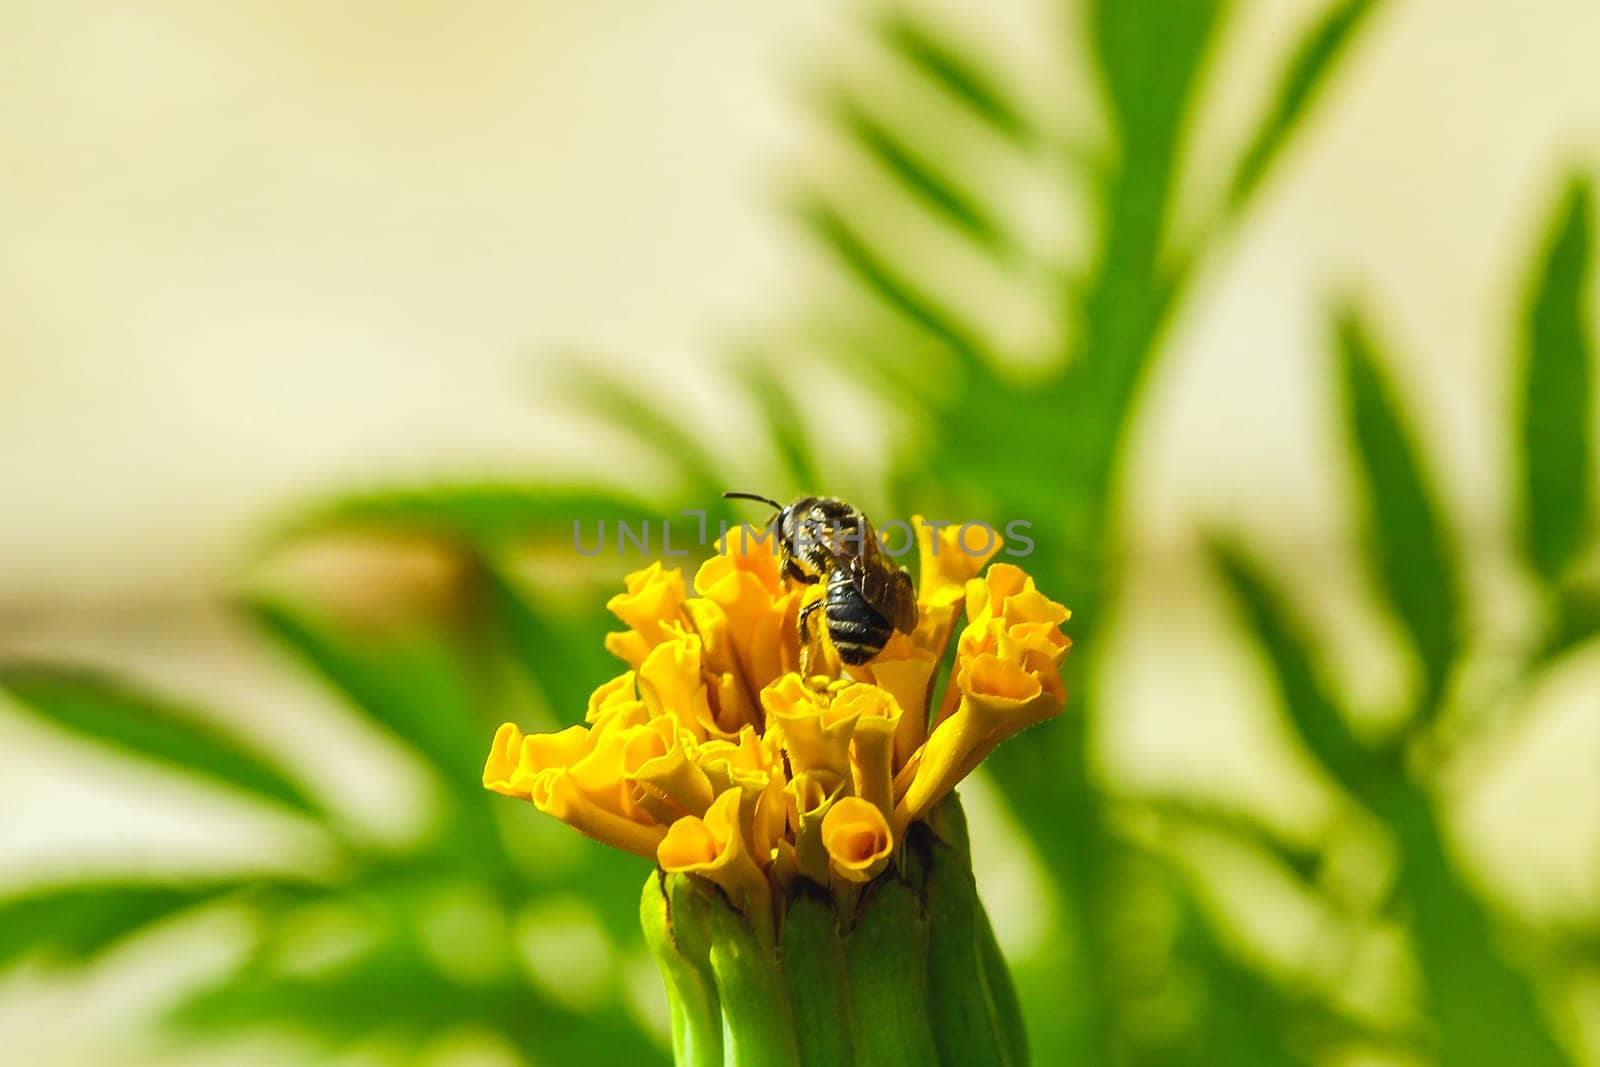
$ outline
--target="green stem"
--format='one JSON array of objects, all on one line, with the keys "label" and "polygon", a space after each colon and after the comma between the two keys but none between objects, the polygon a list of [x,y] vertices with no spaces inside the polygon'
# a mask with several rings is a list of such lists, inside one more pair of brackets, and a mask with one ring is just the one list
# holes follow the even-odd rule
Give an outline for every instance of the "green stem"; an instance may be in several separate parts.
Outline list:
[{"label": "green stem", "polygon": [[718,891],[710,890],[711,928],[710,963],[715,976],[723,1017],[724,1067],[802,1067],[789,986],[770,937],[759,938],[749,918],[734,910]]},{"label": "green stem", "polygon": [[930,1020],[944,1065],[1018,1067],[1001,1032],[1001,1019],[991,994],[988,968],[980,950],[979,917],[981,913],[971,872],[951,847],[935,842],[923,899],[931,935],[928,967]]},{"label": "green stem", "polygon": [[[672,1011],[674,1057],[680,1067],[1026,1067],[1027,1043],[1017,997],[976,889],[969,857],[964,814],[953,795],[908,832],[900,862],[857,893],[842,897],[802,878],[787,887],[783,920],[777,934],[734,909],[718,889],[691,876],[654,876],[645,886],[642,913],[647,938],[661,966]],[[853,928],[843,936],[844,915],[853,917]]]},{"label": "green stem", "polygon": [[980,902],[977,909],[979,948],[987,988],[1008,1063],[1020,1067],[1030,1062],[1027,1034],[1019,998],[1010,970],[1002,954],[990,921]]},{"label": "green stem", "polygon": [[929,858],[923,898],[930,929],[929,980],[931,1019],[945,1064],[990,1064],[1020,1067],[1028,1062],[1026,1035],[1014,987],[977,891],[971,865],[969,835],[964,810],[953,792],[930,813],[925,833],[916,839],[915,846],[926,850]]},{"label": "green stem", "polygon": [[851,1031],[859,1063],[876,1067],[924,1067],[941,1061],[929,1018],[927,991],[927,923],[914,887],[891,876],[868,890],[857,924],[845,944],[846,965],[854,1006]]},{"label": "green stem", "polygon": [[793,991],[799,1043],[803,1062],[808,1065],[849,1065],[857,1062],[850,1038],[852,1006],[836,916],[831,898],[819,887],[801,880],[794,890],[784,922],[782,934],[782,956],[785,973]]},{"label": "green stem", "polygon": [[665,982],[671,1013],[673,1055],[677,1067],[718,1067],[722,1062],[721,1011],[709,957],[711,935],[709,902],[680,876],[668,877],[653,871],[645,883],[641,904],[641,921],[647,942]]}]

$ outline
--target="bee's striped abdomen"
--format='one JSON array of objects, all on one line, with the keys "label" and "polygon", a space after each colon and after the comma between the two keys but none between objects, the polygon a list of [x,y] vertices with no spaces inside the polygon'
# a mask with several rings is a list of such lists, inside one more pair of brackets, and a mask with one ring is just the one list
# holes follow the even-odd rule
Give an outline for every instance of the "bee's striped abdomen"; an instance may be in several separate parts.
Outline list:
[{"label": "bee's striped abdomen", "polygon": [[871,607],[856,588],[850,573],[843,569],[836,569],[829,575],[827,588],[825,614],[829,636],[845,664],[854,666],[864,664],[882,651],[894,628],[887,618]]}]

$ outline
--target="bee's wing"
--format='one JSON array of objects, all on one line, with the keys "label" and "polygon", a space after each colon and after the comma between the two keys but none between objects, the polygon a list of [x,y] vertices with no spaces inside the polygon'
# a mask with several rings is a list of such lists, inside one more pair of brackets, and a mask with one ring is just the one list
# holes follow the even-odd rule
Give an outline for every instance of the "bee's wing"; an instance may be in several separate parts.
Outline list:
[{"label": "bee's wing", "polygon": [[875,555],[866,559],[852,560],[852,570],[857,590],[871,607],[888,618],[897,630],[910,635],[916,628],[918,615],[915,591],[909,573],[881,556]]},{"label": "bee's wing", "polygon": [[918,607],[915,589],[909,572],[903,568],[895,567],[893,571],[893,578],[890,585],[889,615],[897,630],[908,635],[916,630],[918,622]]}]

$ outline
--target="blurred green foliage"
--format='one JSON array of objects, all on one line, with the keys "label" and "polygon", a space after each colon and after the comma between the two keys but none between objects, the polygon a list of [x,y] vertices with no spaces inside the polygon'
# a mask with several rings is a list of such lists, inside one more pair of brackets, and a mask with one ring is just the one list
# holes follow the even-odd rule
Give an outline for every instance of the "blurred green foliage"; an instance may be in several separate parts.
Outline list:
[{"label": "blurred green foliage", "polygon": [[[1101,130],[1093,148],[1009,84],[1000,63],[915,14],[899,11],[873,23],[879,63],[924,88],[921,120],[887,115],[872,77],[840,76],[822,96],[829,122],[879,180],[868,190],[815,183],[799,197],[799,215],[850,286],[816,326],[834,359],[918,429],[867,506],[872,510],[1031,517],[1037,548],[1029,564],[1042,587],[1074,608],[1070,714],[997,751],[992,778],[1046,870],[1063,930],[1017,972],[1032,1044],[1044,1062],[1082,1064],[1322,1063],[1362,1051],[1400,1062],[1539,1065],[1577,1058],[1559,1000],[1596,957],[1584,933],[1522,930],[1472,883],[1456,860],[1438,787],[1455,744],[1504,717],[1461,683],[1475,653],[1469,546],[1451,525],[1380,335],[1365,307],[1330,312],[1368,576],[1417,672],[1401,726],[1372,737],[1324,680],[1311,632],[1238,530],[1216,531],[1210,551],[1293,736],[1339,795],[1352,833],[1390,868],[1378,899],[1351,905],[1328,882],[1333,840],[1287,841],[1263,819],[1189,798],[1129,795],[1097,776],[1091,740],[1103,715],[1098,635],[1137,559],[1121,551],[1120,482],[1139,399],[1198,269],[1242,222],[1350,51],[1382,16],[1377,0],[1335,0],[1284,53],[1276,86],[1201,226],[1175,223],[1187,134],[1214,76],[1214,52],[1231,10],[1219,0],[1089,0],[1072,29],[1091,63]],[[591,846],[557,871],[522,862],[516,841],[531,825],[479,792],[478,775],[492,723],[505,716],[545,725],[578,717],[591,684],[607,675],[598,596],[565,600],[524,582],[515,562],[534,545],[564,542],[572,528],[705,506],[722,518],[723,466],[678,415],[629,382],[582,377],[574,398],[661,458],[679,476],[673,492],[645,502],[598,486],[462,486],[353,496],[310,514],[283,536],[289,543],[339,530],[426,538],[461,564],[454,611],[377,633],[299,598],[251,597],[240,609],[371,726],[407,748],[437,779],[437,815],[429,832],[401,846],[366,840],[275,759],[212,725],[213,718],[75,668],[11,665],[0,677],[18,705],[92,741],[247,795],[318,825],[341,856],[333,875],[168,884],[138,879],[43,887],[0,904],[0,966],[37,952],[80,963],[160,921],[223,902],[256,915],[263,937],[245,965],[175,1008],[173,1020],[198,1029],[282,1023],[340,1042],[394,1029],[422,1037],[469,1024],[500,1031],[542,1063],[649,1062],[663,1057],[616,996],[581,1012],[553,997],[508,958],[454,963],[426,933],[439,899],[478,899],[497,930],[546,897],[580,890],[624,955],[637,955],[638,861]],[[1521,675],[1544,672],[1600,630],[1600,592],[1582,582],[1578,565],[1591,550],[1593,207],[1589,183],[1574,180],[1531,268],[1515,363],[1521,402],[1503,443],[1517,459],[1518,547],[1545,609]],[[1349,940],[1378,928],[1401,936],[1420,980],[1418,1000],[1378,1014],[1349,1002],[1341,975],[1291,979],[1261,971],[1211,919],[1195,877],[1128,821],[1142,814],[1169,828],[1202,828],[1262,857],[1336,917]],[[1023,376],[993,339],[1005,331],[957,299],[946,266],[909,232],[886,232],[878,209],[891,202],[910,209],[900,226],[938,232],[948,248],[1007,276],[1054,326],[1052,346]],[[785,381],[764,359],[745,359],[740,378],[786,484],[762,491],[829,490],[831,470]],[[1075,269],[1067,250],[1039,248],[978,176],[998,156],[1069,199],[1080,189],[1093,252]],[[298,917],[334,909],[361,917],[371,932],[355,951],[307,972],[280,943]],[[941,140],[951,120],[981,128],[979,139]]]}]

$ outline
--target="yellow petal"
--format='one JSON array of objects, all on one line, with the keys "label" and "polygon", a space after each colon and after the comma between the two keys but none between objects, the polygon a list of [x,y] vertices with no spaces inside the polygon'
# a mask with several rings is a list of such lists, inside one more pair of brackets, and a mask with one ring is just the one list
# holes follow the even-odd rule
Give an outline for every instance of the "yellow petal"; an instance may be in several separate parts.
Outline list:
[{"label": "yellow petal", "polygon": [[982,578],[974,578],[965,584],[966,608],[969,624],[981,628],[992,618],[1004,619],[1008,628],[1020,623],[1041,623],[1056,627],[1070,618],[1070,611],[1038,591],[1031,577],[1014,565],[1007,563],[994,564]]},{"label": "yellow petal", "polygon": [[784,836],[787,826],[788,806],[787,783],[782,764],[778,763],[769,772],[766,787],[756,796],[752,821],[751,834],[754,857],[761,866],[768,866],[773,859]]},{"label": "yellow petal", "polygon": [[768,718],[783,715],[800,715],[819,712],[826,702],[825,698],[794,673],[788,673],[762,689],[760,696],[762,708]]},{"label": "yellow petal", "polygon": [[893,851],[894,837],[887,821],[877,806],[857,797],[844,797],[834,803],[823,820],[821,835],[833,873],[850,882],[862,883],[870,880],[885,868]]},{"label": "yellow petal", "polygon": [[630,628],[649,638],[659,636],[662,625],[679,620],[679,610],[686,599],[682,571],[676,568],[666,569],[658,561],[625,577],[625,591],[610,598],[605,606]]},{"label": "yellow petal", "polygon": [[727,616],[720,604],[702,597],[696,597],[686,602],[684,609],[695,634],[701,638],[704,655],[708,663],[715,664],[722,669],[730,669],[720,662],[728,653],[727,637],[728,623]]},{"label": "yellow petal", "polygon": [[1003,740],[1026,728],[1060,713],[1063,704],[1057,693],[1042,686],[1037,675],[1017,664],[987,652],[961,666],[955,688],[961,695],[957,710],[935,726],[919,754],[913,776],[895,810],[895,825],[901,828],[926,813]]},{"label": "yellow petal", "polygon": [[701,643],[695,635],[679,632],[673,638],[658,645],[649,653],[638,670],[638,690],[650,717],[671,716],[698,738],[703,738],[711,716],[708,699],[701,672]]},{"label": "yellow petal", "polygon": [[655,855],[662,869],[670,873],[690,873],[704,877],[720,886],[738,910],[749,912],[766,904],[770,899],[767,880],[751,856],[744,832],[742,812],[743,797],[739,791],[731,790],[720,795],[703,818],[690,816],[674,822],[659,842]]},{"label": "yellow petal", "polygon": [[766,711],[769,732],[777,734],[795,773],[824,770],[835,776],[849,776],[849,744],[856,717],[853,713],[840,717],[831,714],[826,697],[813,691],[794,674],[788,674],[762,692],[762,703]]},{"label": "yellow petal", "polygon": [[655,856],[658,845],[666,833],[666,828],[658,824],[641,822],[629,819],[596,804],[580,790],[567,769],[555,768],[542,773],[532,783],[531,798],[538,809],[566,823],[586,835],[605,844],[646,857]]},{"label": "yellow petal", "polygon": [[630,630],[605,634],[602,645],[608,652],[622,660],[636,671],[654,646],[651,642],[637,632]]},{"label": "yellow petal", "polygon": [[802,772],[789,783],[786,792],[789,808],[789,823],[794,839],[794,855],[797,872],[820,885],[828,884],[829,859],[822,835],[822,824],[830,807],[845,792],[845,779],[829,776],[825,772]]},{"label": "yellow petal", "polygon": [[775,593],[780,591],[782,586],[781,565],[775,531],[742,524],[727,531],[717,542],[717,554],[709,559],[696,574],[695,589],[702,595],[706,595],[705,590],[730,572],[736,571],[750,574],[765,588]]},{"label": "yellow petal", "polygon": [[[795,623],[799,593],[788,589],[782,581],[778,558],[772,553],[770,537],[764,546],[751,545],[747,552],[715,555],[704,563],[695,577],[695,587],[703,601],[716,607],[725,621],[726,654],[714,664],[714,669],[728,669],[740,677],[753,695],[797,661],[798,645]],[[737,531],[731,531],[722,541],[738,546]],[[707,608],[694,608],[693,612],[706,613]]]},{"label": "yellow petal", "polygon": [[594,723],[607,711],[637,703],[636,678],[634,671],[630,670],[598,686],[591,694],[587,707],[586,721]]},{"label": "yellow petal", "polygon": [[705,773],[691,757],[672,719],[657,719],[630,741],[624,756],[627,778],[635,789],[634,800],[660,822],[670,823],[686,815],[702,816],[714,799],[712,786]]},{"label": "yellow petal", "polygon": [[911,636],[913,646],[932,656],[935,662],[943,658],[945,648],[955,628],[957,611],[966,593],[967,586],[1000,547],[1000,538],[987,529],[976,526],[946,525],[936,529],[920,516],[915,516],[913,522],[917,533],[919,552],[918,626]]},{"label": "yellow petal", "polygon": [[625,591],[609,599],[606,607],[628,626],[628,630],[607,635],[605,647],[636,670],[653,648],[672,637],[675,629],[684,623],[685,589],[681,570],[664,568],[658,561],[625,577]]},{"label": "yellow petal", "polygon": [[923,815],[960,781],[969,755],[982,748],[991,726],[971,708],[968,701],[962,700],[955,712],[936,726],[914,759],[911,780],[895,808],[894,825],[902,829]]},{"label": "yellow petal", "polygon": [[493,740],[483,773],[483,784],[485,788],[505,795],[526,799],[528,793],[512,789],[511,780],[521,754],[523,734],[517,724],[506,722],[499,727]]},{"label": "yellow petal", "polygon": [[632,787],[625,777],[624,756],[630,741],[647,727],[641,726],[626,726],[604,731],[594,730],[589,750],[581,758],[567,766],[570,780],[590,801],[602,808],[629,820],[650,821],[646,813],[640,810],[633,798]]},{"label": "yellow petal", "polygon": [[835,696],[829,712],[841,721],[853,720],[854,724],[850,739],[850,767],[855,795],[878,805],[887,818],[893,811],[894,753],[899,726],[904,716],[900,705],[889,691],[875,685],[859,683],[842,688]]},{"label": "yellow petal", "polygon": [[968,580],[979,574],[1001,546],[1001,538],[994,531],[974,525],[946,525],[936,528],[921,516],[913,516],[919,550],[919,603],[930,606],[953,605],[961,601]]},{"label": "yellow petal", "polygon": [[662,869],[668,872],[705,870],[713,865],[722,853],[724,847],[701,817],[689,817],[673,822],[658,847],[657,859]]},{"label": "yellow petal", "polygon": [[927,718],[931,700],[931,685],[940,660],[937,655],[921,649],[909,649],[900,657],[890,656],[891,649],[858,672],[863,680],[871,682],[888,692],[903,712],[898,721],[894,747],[894,761],[896,768],[902,766],[925,738]]},{"label": "yellow petal", "polygon": [[995,701],[1011,701],[1019,704],[1036,699],[1042,691],[1040,680],[1024,669],[1021,664],[1002,659],[996,655],[986,654],[977,657],[965,666],[958,677],[958,684],[964,693],[991,698]]},{"label": "yellow petal", "polygon": [[712,673],[711,684],[708,688],[708,695],[713,696],[712,723],[707,726],[707,735],[724,739],[735,739],[744,727],[752,725],[757,719],[754,697],[740,677],[730,671]]},{"label": "yellow petal", "polygon": [[[1012,564],[994,564],[984,576],[967,582],[966,605],[969,621],[957,643],[957,675],[963,676],[978,657],[989,655],[1017,665],[1035,679],[1042,690],[1060,705],[1066,697],[1059,670],[1071,643],[1059,626],[1071,616],[1065,607],[1040,594],[1029,576]],[[934,719],[935,726],[952,713],[963,689],[953,686],[948,689],[942,706]]]},{"label": "yellow petal", "polygon": [[580,724],[556,732],[527,735],[523,740],[516,774],[531,776],[553,767],[568,767],[582,759],[592,748],[596,735],[588,728]]}]

